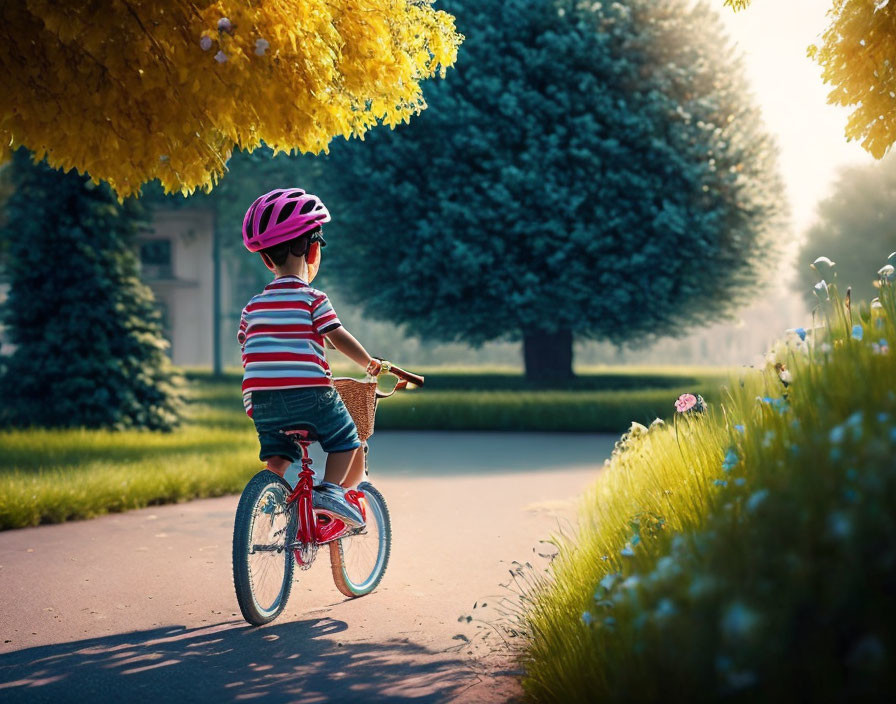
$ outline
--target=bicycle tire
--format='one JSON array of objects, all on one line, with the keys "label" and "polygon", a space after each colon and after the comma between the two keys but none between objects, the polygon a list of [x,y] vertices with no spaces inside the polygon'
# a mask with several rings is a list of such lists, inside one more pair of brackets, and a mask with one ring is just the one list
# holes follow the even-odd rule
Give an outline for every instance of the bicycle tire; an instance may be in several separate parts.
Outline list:
[{"label": "bicycle tire", "polygon": [[[258,626],[271,622],[283,611],[289,598],[293,582],[294,562],[292,551],[286,547],[294,535],[297,517],[294,504],[287,506],[285,501],[291,491],[290,485],[283,479],[269,470],[262,470],[251,479],[242,492],[235,517],[233,540],[233,574],[236,596],[243,617],[250,624]],[[273,602],[267,607],[260,604],[253,588],[252,570],[249,563],[250,549],[254,555],[252,539],[256,515],[255,508],[265,495],[273,496],[275,501],[280,503],[286,512],[286,529],[283,538],[283,550],[276,555],[274,565],[283,554],[283,575],[279,590]]]},{"label": "bicycle tire", "polygon": [[347,597],[354,598],[368,594],[378,586],[387,568],[391,552],[391,520],[387,505],[381,493],[368,482],[362,482],[357,488],[365,494],[368,504],[368,526],[372,515],[376,520],[378,535],[378,550],[374,565],[369,575],[362,579],[350,574],[346,564],[346,546],[351,547],[351,542],[366,536],[352,536],[330,543],[330,558],[332,575],[337,589]]}]

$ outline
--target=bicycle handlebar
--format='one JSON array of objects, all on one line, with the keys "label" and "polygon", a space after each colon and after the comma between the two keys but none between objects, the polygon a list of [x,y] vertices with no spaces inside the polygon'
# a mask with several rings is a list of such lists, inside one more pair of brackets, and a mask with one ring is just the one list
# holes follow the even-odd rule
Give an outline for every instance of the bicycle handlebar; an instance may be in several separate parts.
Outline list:
[{"label": "bicycle handlebar", "polygon": [[383,361],[381,374],[388,373],[397,377],[416,386],[421,387],[424,385],[424,377],[402,369],[386,361]]}]

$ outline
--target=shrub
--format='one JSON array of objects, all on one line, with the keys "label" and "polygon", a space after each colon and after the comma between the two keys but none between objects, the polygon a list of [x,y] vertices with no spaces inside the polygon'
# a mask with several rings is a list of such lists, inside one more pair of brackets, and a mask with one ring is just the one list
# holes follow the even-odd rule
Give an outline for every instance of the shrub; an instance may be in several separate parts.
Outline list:
[{"label": "shrub", "polygon": [[824,327],[813,332],[794,331],[775,351],[767,369],[746,378],[703,415],[680,414],[671,425],[647,429],[636,426],[620,442],[603,475],[585,498],[580,532],[573,540],[565,540],[547,578],[528,597],[525,689],[534,701],[678,701],[728,698],[739,701],[812,701],[874,698],[894,683],[896,560],[896,363],[887,343],[896,336],[896,300],[891,267],[882,269],[880,299],[873,307],[850,308],[833,287],[819,286]]}]

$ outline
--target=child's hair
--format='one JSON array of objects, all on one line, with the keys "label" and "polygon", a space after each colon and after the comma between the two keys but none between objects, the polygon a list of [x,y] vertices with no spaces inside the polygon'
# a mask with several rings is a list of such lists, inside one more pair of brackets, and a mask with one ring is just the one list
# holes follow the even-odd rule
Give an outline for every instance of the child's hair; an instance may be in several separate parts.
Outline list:
[{"label": "child's hair", "polygon": [[310,245],[311,235],[318,233],[322,229],[318,227],[295,238],[272,246],[261,250],[262,253],[269,257],[275,266],[283,266],[286,262],[290,253],[297,257],[307,256]]}]

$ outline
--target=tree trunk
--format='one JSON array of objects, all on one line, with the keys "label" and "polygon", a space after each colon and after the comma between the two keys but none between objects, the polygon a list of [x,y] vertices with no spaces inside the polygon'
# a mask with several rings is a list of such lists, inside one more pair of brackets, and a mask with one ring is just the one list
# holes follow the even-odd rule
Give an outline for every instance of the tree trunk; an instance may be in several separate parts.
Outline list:
[{"label": "tree trunk", "polygon": [[523,334],[523,345],[525,370],[527,381],[543,385],[570,382],[574,377],[572,368],[573,354],[573,336],[572,331],[567,330],[550,333],[539,331],[530,331]]}]

